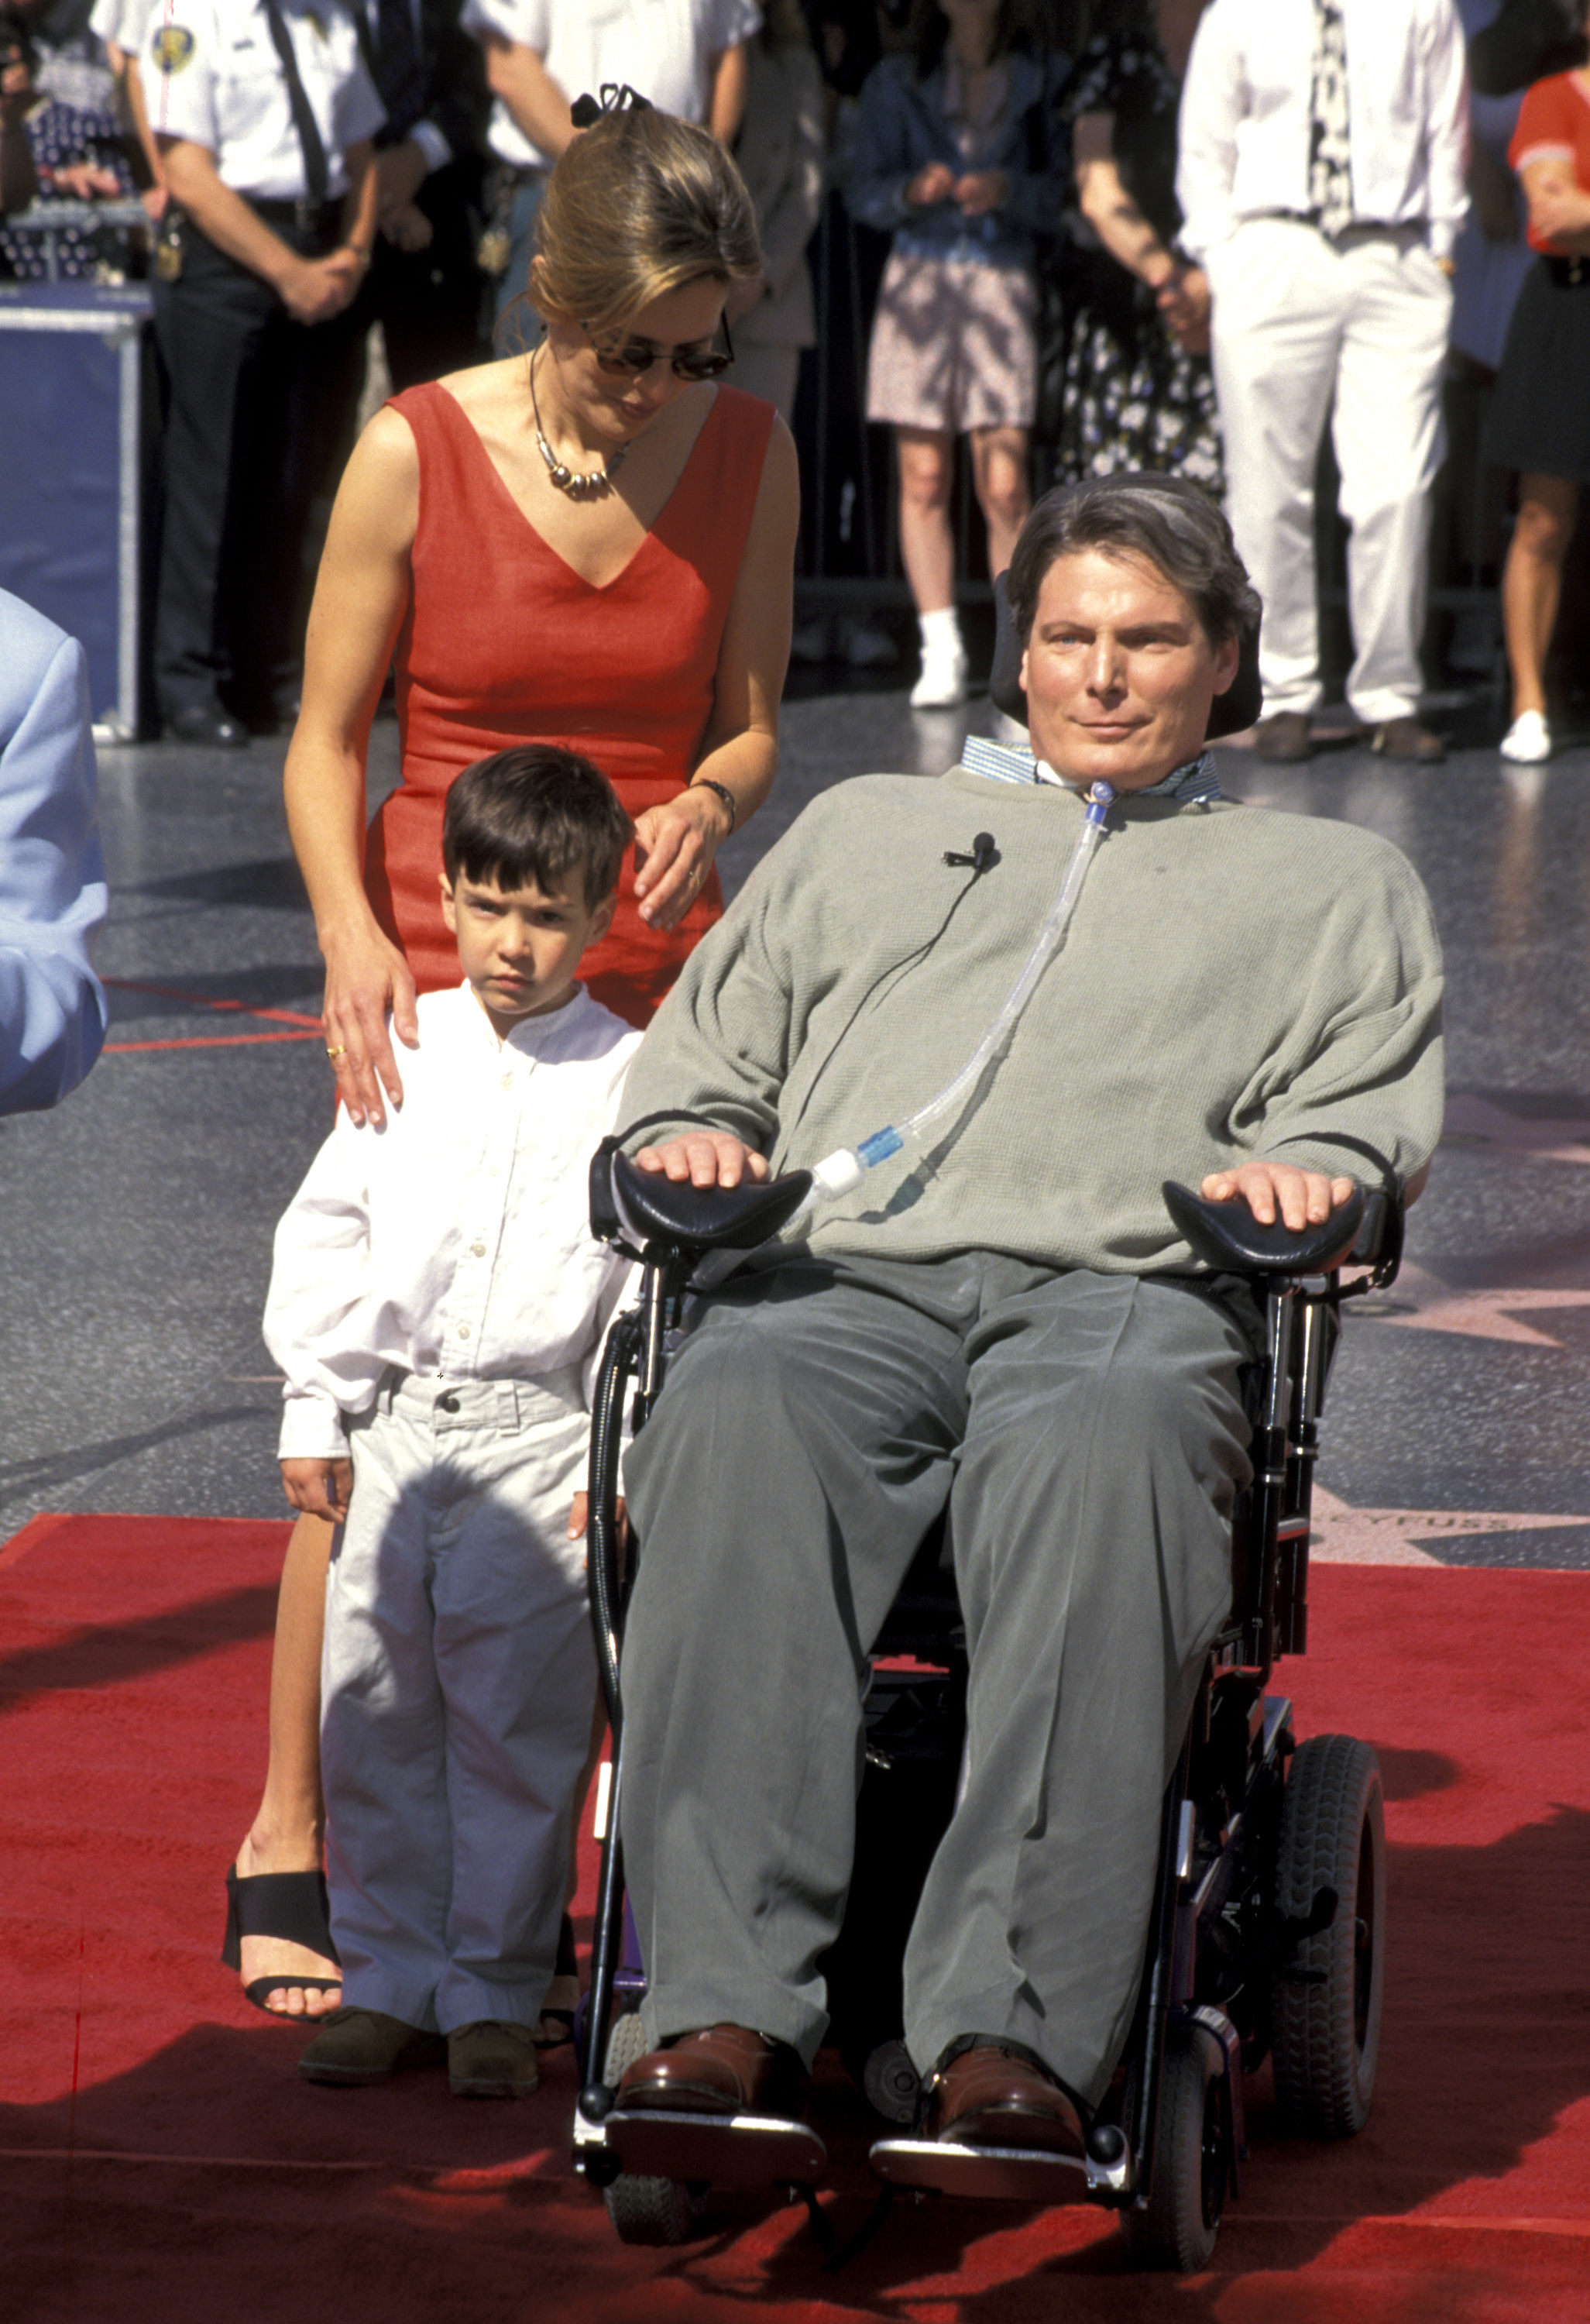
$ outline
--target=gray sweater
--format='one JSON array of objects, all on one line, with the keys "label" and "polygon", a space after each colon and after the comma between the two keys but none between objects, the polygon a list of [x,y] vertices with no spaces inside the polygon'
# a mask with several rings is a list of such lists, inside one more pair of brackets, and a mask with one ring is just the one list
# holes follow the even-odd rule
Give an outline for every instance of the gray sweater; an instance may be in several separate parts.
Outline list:
[{"label": "gray sweater", "polygon": [[[1115,805],[1067,936],[975,1101],[930,1152],[887,1160],[812,1223],[815,1252],[927,1259],[973,1249],[1044,1264],[1136,1273],[1193,1266],[1163,1207],[1163,1178],[1197,1185],[1207,1173],[1259,1156],[1374,1182],[1371,1148],[1406,1178],[1430,1157],[1441,1130],[1440,954],[1427,899],[1414,871],[1392,846],[1355,826],[1220,802],[1195,806],[1139,797]],[[802,1167],[904,1118],[959,1072],[1001,1004],[1062,882],[1084,814],[1074,792],[1001,783],[956,767],[939,781],[876,775],[841,783],[808,807],[689,961],[630,1066],[622,1118],[667,1117],[626,1142],[631,1151],[703,1114],[767,1156],[775,1172]],[[979,877],[942,859],[991,832],[999,860]]]}]

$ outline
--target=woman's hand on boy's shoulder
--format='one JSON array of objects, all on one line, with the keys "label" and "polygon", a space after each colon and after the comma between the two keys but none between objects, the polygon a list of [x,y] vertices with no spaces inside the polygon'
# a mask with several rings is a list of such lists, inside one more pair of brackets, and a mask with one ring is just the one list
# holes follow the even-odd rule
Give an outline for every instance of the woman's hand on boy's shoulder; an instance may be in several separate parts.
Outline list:
[{"label": "woman's hand on boy's shoulder", "polygon": [[346,1520],[353,1483],[352,1462],[346,1457],[298,1456],[282,1459],[280,1463],[285,1494],[290,1505],[301,1512],[339,1524]]}]

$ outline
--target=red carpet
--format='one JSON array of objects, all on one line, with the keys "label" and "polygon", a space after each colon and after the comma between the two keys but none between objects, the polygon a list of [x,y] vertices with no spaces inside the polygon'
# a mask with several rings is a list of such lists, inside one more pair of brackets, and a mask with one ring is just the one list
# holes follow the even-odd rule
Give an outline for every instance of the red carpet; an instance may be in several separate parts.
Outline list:
[{"label": "red carpet", "polygon": [[[1314,1652],[1282,1669],[1305,1732],[1340,1728],[1376,1741],[1389,1778],[1392,1915],[1380,2101],[1363,2138],[1332,2149],[1276,2140],[1264,2077],[1250,2093],[1251,2166],[1208,2275],[1190,2281],[1128,2277],[1107,2218],[1087,2209],[1036,2214],[941,2204],[898,2209],[867,2255],[827,2277],[797,2212],[737,2199],[714,2209],[714,2234],[683,2254],[623,2252],[565,2160],[574,2072],[565,2053],[529,2105],[461,2104],[432,2073],[368,2093],[308,2090],[292,2072],[298,2038],[252,2011],[217,1965],[225,1860],[253,1807],[262,1761],[269,1630],[284,1525],[50,1517],[0,1550],[0,1957],[5,1965],[0,2087],[0,2314],[23,2324],[255,2324],[586,2319],[899,2319],[902,2324],[1584,2324],[1590,2301],[1590,1575],[1333,1566],[1314,1577]],[[819,2091],[819,2121],[840,2158],[833,2215],[848,2232],[866,2206],[860,2116],[840,2084]]]}]

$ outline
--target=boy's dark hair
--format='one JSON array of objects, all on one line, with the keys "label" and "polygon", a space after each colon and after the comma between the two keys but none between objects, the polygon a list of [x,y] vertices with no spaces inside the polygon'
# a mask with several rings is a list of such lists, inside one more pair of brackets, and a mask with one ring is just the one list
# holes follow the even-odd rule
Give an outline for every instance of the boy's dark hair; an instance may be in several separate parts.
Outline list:
[{"label": "boy's dark hair", "polygon": [[447,791],[443,828],[443,855],[448,880],[492,881],[506,890],[533,884],[548,894],[560,887],[575,866],[583,866],[585,902],[592,908],[609,896],[618,883],[623,855],[633,836],[633,825],[609,782],[588,760],[549,743],[507,748],[464,769]]}]

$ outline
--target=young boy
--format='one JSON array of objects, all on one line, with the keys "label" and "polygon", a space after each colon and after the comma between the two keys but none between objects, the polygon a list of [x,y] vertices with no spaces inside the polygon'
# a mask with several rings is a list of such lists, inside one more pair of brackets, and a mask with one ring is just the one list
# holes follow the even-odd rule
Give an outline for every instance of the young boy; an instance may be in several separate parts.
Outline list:
[{"label": "young boy", "polygon": [[537,2086],[533,2032],[552,1971],[570,1849],[571,1800],[589,1741],[595,1683],[580,1543],[567,1534],[588,1435],[588,1387],[625,1272],[588,1232],[587,1162],[616,1116],[624,1073],[640,1038],[574,982],[582,953],[607,929],[630,824],[602,776],[573,752],[537,746],[507,750],[464,771],[446,798],[442,898],[465,981],[418,1001],[420,1047],[404,1057],[405,1102],[379,1130],[339,1119],[279,1228],[264,1337],[287,1378],[280,1462],[289,1500],[342,1520],[328,1577],[321,1712],[328,1885],[345,1994],[299,2061],[308,2080],[356,2085],[446,2057],[455,2093],[523,2097]]}]

